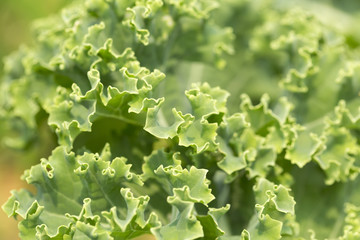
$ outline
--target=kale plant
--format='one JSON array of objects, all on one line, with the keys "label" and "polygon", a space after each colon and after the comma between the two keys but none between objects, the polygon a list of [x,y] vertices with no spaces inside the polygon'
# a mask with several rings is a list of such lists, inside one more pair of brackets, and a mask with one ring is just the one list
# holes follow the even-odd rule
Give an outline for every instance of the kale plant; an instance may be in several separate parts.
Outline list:
[{"label": "kale plant", "polygon": [[[359,19],[348,11],[320,2],[303,2],[301,7],[294,7],[294,1],[238,0],[79,0],[64,9],[59,15],[37,21],[34,25],[34,44],[28,47],[23,47],[5,59],[4,75],[0,84],[0,115],[2,140],[10,147],[24,149],[24,153],[37,146],[34,141],[48,146],[52,143],[41,138],[39,131],[48,131],[56,143],[51,155],[24,172],[23,179],[37,188],[35,192],[24,190],[14,191],[2,209],[10,216],[18,217],[20,239],[132,239],[140,236],[168,240],[177,239],[264,240],[287,239],[360,239],[360,193],[359,189],[360,155],[360,116],[358,110],[360,102],[360,36],[356,27]],[[340,28],[337,20],[346,21]]]}]

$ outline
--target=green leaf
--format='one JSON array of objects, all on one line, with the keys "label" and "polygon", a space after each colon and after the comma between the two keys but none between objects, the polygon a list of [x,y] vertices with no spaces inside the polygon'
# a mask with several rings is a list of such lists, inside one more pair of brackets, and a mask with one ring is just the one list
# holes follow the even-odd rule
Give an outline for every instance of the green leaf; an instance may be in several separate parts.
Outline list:
[{"label": "green leaf", "polygon": [[[13,195],[3,207],[7,214],[13,216],[19,215],[24,219],[20,223],[20,234],[25,239],[30,239],[35,236],[54,237],[61,237],[65,234],[79,238],[86,236],[91,239],[96,238],[102,239],[111,237],[114,232],[121,231],[122,236],[133,235],[140,235],[149,232],[151,227],[159,226],[159,222],[154,214],[145,219],[144,213],[149,198],[145,196],[135,197],[126,186],[139,186],[143,184],[138,175],[130,172],[130,165],[125,164],[126,158],[116,158],[110,161],[110,151],[106,147],[102,155],[86,153],[77,157],[73,152],[67,153],[64,147],[57,147],[48,161],[43,158],[42,163],[31,168],[25,175],[27,182],[35,185],[37,189],[37,194],[33,195],[23,190],[19,192],[13,192]],[[103,215],[112,225],[104,225]]]},{"label": "green leaf", "polygon": [[225,232],[219,228],[219,227],[218,223],[220,218],[229,210],[230,206],[231,205],[227,205],[227,206],[217,209],[213,208],[209,208],[208,215],[204,216],[202,215],[198,215],[197,218],[200,222],[203,228],[204,234],[204,239],[216,239],[220,236],[222,236]]},{"label": "green leaf", "polygon": [[174,195],[169,197],[168,196],[168,201],[173,207],[173,214],[172,221],[168,224],[159,229],[154,229],[153,234],[159,239],[194,239],[203,236],[203,230],[201,225],[194,215],[194,203],[189,195],[189,189],[186,185],[183,189],[178,188],[174,189]]},{"label": "green leaf", "polygon": [[193,166],[189,169],[183,169],[180,164],[181,161],[178,160],[175,154],[167,154],[159,150],[152,153],[150,157],[145,159],[145,164],[143,165],[144,177],[146,179],[150,177],[153,178],[160,183],[170,196],[173,194],[174,189],[187,187],[189,192],[188,197],[194,202],[199,202],[206,205],[215,198],[211,193],[211,189],[209,189],[209,181],[206,177],[207,170],[202,169],[198,169]]}]

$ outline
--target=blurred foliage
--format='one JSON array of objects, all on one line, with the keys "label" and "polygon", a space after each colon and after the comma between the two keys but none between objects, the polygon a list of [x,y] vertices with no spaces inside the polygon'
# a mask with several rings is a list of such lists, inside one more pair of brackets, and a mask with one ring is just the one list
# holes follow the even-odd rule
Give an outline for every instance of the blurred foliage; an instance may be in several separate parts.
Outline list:
[{"label": "blurred foliage", "polygon": [[0,0],[0,36],[1,34],[0,43],[0,57],[1,59],[8,54],[18,48],[20,44],[25,44],[30,42],[31,36],[31,32],[30,30],[32,21],[35,19],[47,16],[52,13],[56,12],[63,6],[71,2],[70,0],[53,0],[49,1],[43,0],[36,0],[32,1],[26,0]]},{"label": "blurred foliage", "polygon": [[[50,1],[40,0],[31,1],[27,0],[19,0],[15,1],[9,0],[1,0],[0,3],[0,59],[2,59],[23,44],[31,44],[31,25],[34,20],[40,18],[45,17],[58,11],[65,5],[71,2],[70,0],[54,0]],[[4,149],[4,146],[0,146],[0,164],[17,164],[10,160],[16,158],[17,152],[10,152]],[[18,167],[23,170],[32,165],[32,163],[20,161],[21,166]],[[3,68],[3,61],[1,61],[0,70],[0,76]],[[45,150],[43,151],[39,151],[42,156]],[[2,132],[2,128],[0,125],[0,133]],[[44,138],[48,138],[50,136],[44,136]],[[3,125],[7,123],[0,124]]]}]

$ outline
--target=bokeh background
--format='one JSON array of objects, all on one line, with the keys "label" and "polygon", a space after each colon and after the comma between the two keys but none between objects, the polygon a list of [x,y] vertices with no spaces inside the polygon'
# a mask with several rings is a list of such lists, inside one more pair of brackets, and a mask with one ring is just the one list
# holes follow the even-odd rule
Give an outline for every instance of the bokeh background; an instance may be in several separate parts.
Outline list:
[{"label": "bokeh background", "polygon": [[[2,59],[7,55],[16,50],[22,44],[31,45],[31,23],[36,19],[48,16],[57,12],[65,5],[71,2],[71,0],[10,0],[0,0],[0,59]],[[0,206],[4,203],[10,195],[10,189],[18,189],[27,186],[20,178],[25,169],[29,168],[38,159],[45,156],[50,150],[37,151],[31,154],[25,156],[20,152],[6,148],[4,145],[0,145]],[[17,222],[11,218],[9,219],[4,212],[0,209],[0,240],[19,240],[17,226]],[[1,60],[0,67],[0,75],[2,74],[3,68],[3,63]],[[0,139],[1,137],[1,127],[0,125]]]}]

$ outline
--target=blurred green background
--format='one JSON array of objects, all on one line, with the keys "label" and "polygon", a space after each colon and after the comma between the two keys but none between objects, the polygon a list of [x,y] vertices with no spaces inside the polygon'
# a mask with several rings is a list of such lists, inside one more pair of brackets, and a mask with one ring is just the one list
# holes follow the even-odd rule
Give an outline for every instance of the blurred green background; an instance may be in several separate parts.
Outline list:
[{"label": "blurred green background", "polygon": [[[71,0],[53,0],[49,1],[45,0],[0,0],[0,59],[14,51],[22,44],[31,44],[31,24],[34,19],[42,18],[55,13],[65,5],[71,2]],[[10,195],[10,190],[26,187],[24,183],[20,178],[24,170],[28,168],[34,163],[34,159],[23,159],[21,152],[12,151],[1,145],[0,148],[0,206],[4,203]],[[9,240],[19,239],[17,227],[17,222],[11,218],[9,219],[4,212],[0,209],[0,239]],[[0,67],[0,76],[3,69],[3,63],[1,60]],[[0,139],[2,134],[0,129]],[[35,154],[31,157],[36,157]]]}]

